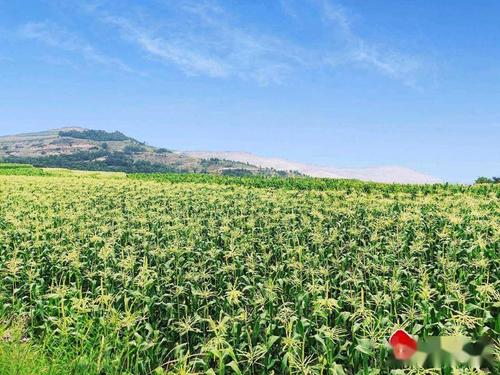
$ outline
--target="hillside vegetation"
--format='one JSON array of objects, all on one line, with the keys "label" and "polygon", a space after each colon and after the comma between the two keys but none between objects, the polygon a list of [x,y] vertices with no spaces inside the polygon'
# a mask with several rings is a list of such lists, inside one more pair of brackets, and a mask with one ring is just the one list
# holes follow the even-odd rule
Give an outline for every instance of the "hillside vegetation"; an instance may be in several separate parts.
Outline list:
[{"label": "hillside vegetation", "polygon": [[113,132],[79,128],[64,128],[44,132],[32,133],[9,136],[0,136],[0,161],[11,163],[18,163],[31,164],[38,167],[63,168],[83,170],[106,171],[117,171],[131,173],[203,173],[238,176],[251,175],[282,176],[300,175],[299,173],[288,171],[280,171],[269,168],[260,168],[250,164],[213,158],[203,159],[172,152],[171,150],[149,146],[117,131]]},{"label": "hillside vegetation", "polygon": [[131,138],[118,131],[110,132],[105,131],[101,130],[90,130],[87,129],[83,130],[75,130],[59,131],[58,135],[61,137],[66,137],[84,139],[88,139],[98,141],[122,141],[131,140],[136,141]]},{"label": "hillside vegetation", "polygon": [[477,338],[484,334],[499,338],[499,195],[499,185],[467,187],[439,185],[435,188],[361,183],[343,180],[325,190],[325,181],[313,179],[230,178],[184,175],[118,177],[54,172],[46,169],[43,176],[0,176],[0,330],[4,337],[0,344],[0,358],[13,368],[9,358],[23,352],[40,374],[264,374],[344,374],[388,372],[387,338],[398,327],[417,335],[466,335]]}]

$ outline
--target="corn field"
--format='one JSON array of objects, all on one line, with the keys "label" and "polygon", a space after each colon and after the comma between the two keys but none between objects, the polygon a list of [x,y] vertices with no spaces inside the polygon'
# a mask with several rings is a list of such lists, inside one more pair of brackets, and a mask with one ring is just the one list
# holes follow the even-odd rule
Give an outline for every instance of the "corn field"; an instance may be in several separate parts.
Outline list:
[{"label": "corn field", "polygon": [[60,359],[71,374],[360,374],[387,373],[388,336],[399,327],[415,335],[458,335],[499,337],[499,267],[500,189],[443,187],[430,192],[423,188],[364,188],[362,183],[345,183],[333,189],[314,189],[313,178],[306,189],[257,187],[223,183],[154,181],[146,178],[110,178],[35,176],[0,176],[0,318],[5,326],[20,321],[26,340],[36,344],[51,358]]}]

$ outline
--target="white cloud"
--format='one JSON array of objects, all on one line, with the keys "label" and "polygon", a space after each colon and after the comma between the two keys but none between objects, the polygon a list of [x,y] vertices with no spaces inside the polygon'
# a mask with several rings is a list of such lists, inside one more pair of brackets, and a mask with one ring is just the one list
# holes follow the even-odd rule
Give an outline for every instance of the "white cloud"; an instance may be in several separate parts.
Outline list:
[{"label": "white cloud", "polygon": [[38,22],[36,23],[28,23],[22,26],[19,31],[19,35],[24,38],[38,41],[55,48],[80,55],[87,61],[119,68],[126,71],[131,72],[132,70],[125,64],[121,60],[107,56],[98,52],[94,47],[74,34],[69,32],[55,24],[50,22]]},{"label": "white cloud", "polygon": [[333,23],[341,30],[345,37],[349,39],[354,37],[354,36],[351,30],[351,21],[344,8],[339,5],[328,0],[315,0],[315,2],[320,9],[322,14],[323,18]]},{"label": "white cloud", "polygon": [[[307,31],[319,42],[312,45],[274,32],[257,29],[257,24],[245,24],[241,22],[242,15],[230,13],[221,0],[158,0],[160,17],[139,4],[132,7],[114,7],[112,2],[94,0],[79,9],[118,32],[124,40],[135,45],[148,57],[177,68],[189,76],[206,76],[214,78],[236,78],[257,82],[262,85],[280,83],[299,70],[308,71],[324,67],[331,69],[344,65],[373,70],[414,88],[420,76],[429,66],[416,56],[403,53],[393,48],[372,41],[357,34],[354,25],[355,16],[334,0],[310,0],[303,2],[292,0],[279,0],[283,13],[299,21],[302,13],[298,10],[306,9],[309,17],[317,17],[317,24]],[[48,44],[83,55],[86,59],[105,64],[125,65],[118,60],[103,56],[91,46],[72,35],[48,23],[37,23],[24,26],[24,35]]]},{"label": "white cloud", "polygon": [[[410,86],[414,86],[417,74],[423,70],[423,63],[415,56],[407,55],[386,47],[381,47],[357,35],[353,29],[351,19],[344,8],[338,4],[328,0],[314,0],[315,3],[318,7],[324,20],[332,26],[338,33],[345,44],[346,54],[343,58],[344,62],[356,62],[368,65],[376,69],[380,72],[393,78],[397,79]],[[340,58],[332,56],[339,55],[337,50],[331,55],[326,57],[325,61],[334,65],[338,64]]]},{"label": "white cloud", "polygon": [[168,61],[181,67],[187,73],[191,75],[200,74],[206,74],[212,77],[223,77],[228,76],[228,68],[223,61],[218,60],[217,58],[205,55],[187,47],[185,41],[179,38],[175,39],[170,39],[154,35],[151,31],[136,25],[127,19],[115,16],[107,16],[102,18],[105,22],[116,27],[120,30],[127,40],[135,43],[148,53],[162,60]]},{"label": "white cloud", "polygon": [[245,80],[254,80],[263,85],[280,82],[300,64],[304,64],[307,52],[289,42],[276,37],[245,29],[235,24],[232,16],[216,3],[210,2],[185,2],[167,5],[180,14],[181,21],[170,20],[167,26],[151,26],[151,22],[140,21],[136,18],[106,14],[98,16],[102,21],[118,29],[126,40],[134,43],[150,55],[162,61],[176,66],[189,75],[205,75],[218,78],[236,77]]}]

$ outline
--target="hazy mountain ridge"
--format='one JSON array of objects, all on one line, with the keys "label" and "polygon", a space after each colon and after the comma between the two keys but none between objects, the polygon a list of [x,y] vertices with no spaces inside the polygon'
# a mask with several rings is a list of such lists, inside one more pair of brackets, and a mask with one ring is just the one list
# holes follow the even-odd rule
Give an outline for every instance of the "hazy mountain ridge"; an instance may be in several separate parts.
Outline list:
[{"label": "hazy mountain ridge", "polygon": [[245,152],[217,151],[176,151],[150,146],[118,131],[111,132],[74,127],[66,127],[46,131],[0,136],[0,158],[9,162],[28,163],[45,167],[64,167],[72,169],[80,169],[133,172],[180,172],[207,173],[231,175],[269,175],[290,176],[303,175],[317,177],[357,179],[368,181],[392,183],[436,183],[440,180],[405,167],[395,166],[384,166],[369,168],[337,168],[329,166],[320,166],[292,161],[280,158],[268,158]]},{"label": "hazy mountain ridge", "polygon": [[213,151],[190,151],[183,153],[190,156],[202,158],[217,158],[248,163],[265,168],[271,168],[287,170],[295,170],[306,175],[314,177],[341,178],[356,179],[375,182],[396,183],[437,183],[442,181],[432,176],[426,175],[408,168],[397,166],[384,166],[369,168],[338,168],[326,166],[320,166],[292,161],[280,158],[269,158],[260,156],[246,152],[239,152],[225,151],[219,152]]}]

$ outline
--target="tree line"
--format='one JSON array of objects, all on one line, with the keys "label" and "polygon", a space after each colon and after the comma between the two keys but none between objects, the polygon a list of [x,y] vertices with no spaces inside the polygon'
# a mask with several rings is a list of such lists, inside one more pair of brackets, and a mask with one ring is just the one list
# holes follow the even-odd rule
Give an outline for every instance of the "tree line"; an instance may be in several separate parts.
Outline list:
[{"label": "tree line", "polygon": [[500,177],[494,177],[490,178],[486,177],[480,177],[476,179],[475,183],[477,184],[481,184],[488,183],[493,184],[500,183]]},{"label": "tree line", "polygon": [[67,131],[60,131],[58,136],[65,137],[69,137],[81,139],[87,139],[97,141],[123,141],[132,139],[119,131],[109,132],[102,130],[81,130],[83,131],[75,130],[69,130]]}]

